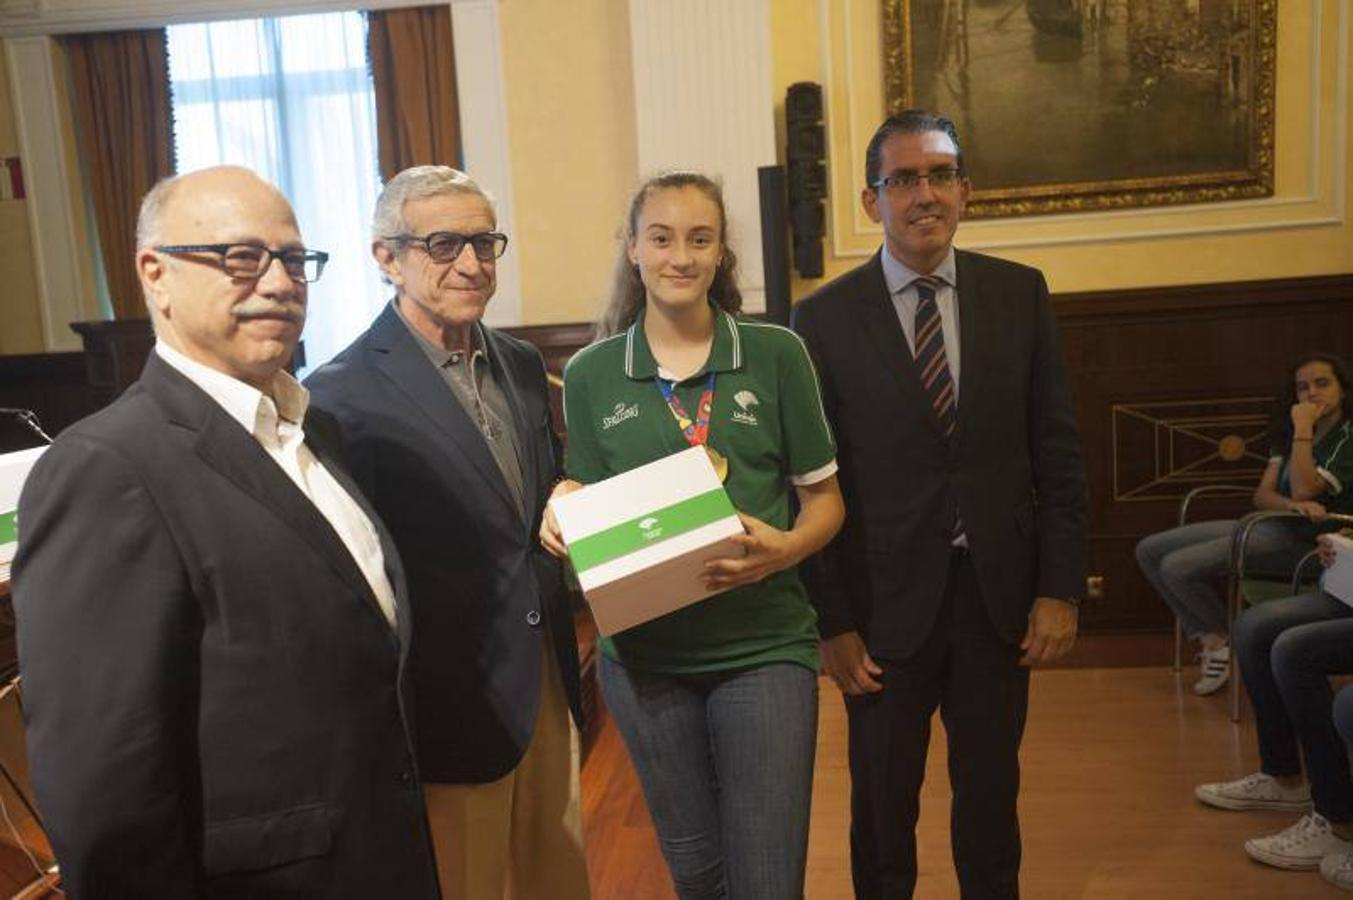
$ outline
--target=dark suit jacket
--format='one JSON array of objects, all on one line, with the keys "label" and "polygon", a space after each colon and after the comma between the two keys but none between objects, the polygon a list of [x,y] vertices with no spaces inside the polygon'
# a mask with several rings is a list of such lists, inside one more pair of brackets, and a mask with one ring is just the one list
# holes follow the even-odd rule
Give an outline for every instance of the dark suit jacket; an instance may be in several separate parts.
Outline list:
[{"label": "dark suit jacket", "polygon": [[[69,896],[98,898],[438,896],[401,685],[410,622],[395,549],[384,539],[387,564],[401,604],[398,638],[382,615],[366,580],[328,522],[243,428],[193,383],[152,354],[138,383],[109,407],[66,430],[32,471],[20,501],[21,539],[13,574],[32,779]],[[307,445],[360,504],[363,500],[335,456],[336,430],[331,420],[314,414],[305,421]]]},{"label": "dark suit jacket", "polygon": [[846,524],[832,544],[805,567],[805,579],[819,611],[822,635],[830,636],[854,629],[864,634],[872,655],[901,660],[919,648],[936,618],[948,568],[955,503],[960,512],[982,595],[998,632],[1013,643],[1023,636],[1034,596],[1079,597],[1084,590],[1087,504],[1085,476],[1045,281],[1036,269],[960,250],[956,255],[961,361],[956,432],[947,443],[920,386],[913,359],[888,293],[879,256],[823,287],[796,307],[795,323],[817,363],[827,409],[838,444],[839,477],[847,507]]},{"label": "dark suit jacket", "polygon": [[339,418],[352,472],[390,529],[404,561],[418,624],[413,640],[413,678],[419,721],[419,764],[426,780],[447,783],[481,783],[498,779],[516,767],[533,733],[540,697],[542,640],[550,639],[575,716],[579,715],[577,647],[559,563],[541,548],[537,537],[541,514],[560,469],[557,439],[552,431],[544,363],[535,347],[489,328],[483,329],[493,374],[510,403],[519,441],[529,519],[524,520],[483,436],[390,305],[361,337],[307,380],[314,402]]}]

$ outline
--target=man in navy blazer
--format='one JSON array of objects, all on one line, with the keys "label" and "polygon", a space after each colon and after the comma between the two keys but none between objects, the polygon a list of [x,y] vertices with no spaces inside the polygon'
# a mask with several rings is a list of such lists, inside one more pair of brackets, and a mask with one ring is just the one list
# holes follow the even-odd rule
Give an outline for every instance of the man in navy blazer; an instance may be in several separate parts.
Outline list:
[{"label": "man in navy blazer", "polygon": [[156,345],[139,380],[109,407],[67,429],[35,466],[22,494],[14,592],[32,778],[68,896],[75,898],[436,898],[439,891],[414,758],[404,666],[412,622],[395,548],[340,461],[337,423],[307,406],[305,392],[283,369],[301,333],[308,283],[319,276],[326,256],[303,247],[291,208],[279,192],[244,169],[221,166],[161,182],[145,197],[138,225],[137,265],[156,333]]},{"label": "man in navy blazer", "polygon": [[544,362],[535,347],[483,325],[481,319],[496,286],[495,261],[507,247],[487,194],[467,175],[445,166],[419,166],[398,174],[384,187],[373,218],[373,254],[396,297],[360,338],[307,380],[317,405],[338,418],[355,477],[391,530],[406,567],[411,601],[417,615],[412,668],[418,718],[418,755],[444,894],[449,898],[524,897],[576,898],[588,896],[578,801],[578,738],[568,714],[579,714],[577,649],[560,566],[535,540],[545,503],[560,473],[560,454],[552,427]]},{"label": "man in navy blazer", "polygon": [[870,261],[829,284],[797,306],[795,323],[820,368],[825,404],[836,435],[847,522],[835,541],[806,567],[805,579],[819,612],[824,669],[846,695],[852,779],[852,866],[857,897],[910,897],[916,882],[915,823],[933,712],[939,708],[948,737],[954,858],[964,898],[1016,898],[1021,850],[1016,809],[1019,780],[1018,752],[1027,710],[1028,666],[1057,658],[1072,647],[1085,574],[1086,483],[1045,280],[1035,269],[952,248],[953,237],[970,190],[954,125],[943,117],[912,109],[882,123],[866,153],[865,212],[884,228],[884,245]]}]

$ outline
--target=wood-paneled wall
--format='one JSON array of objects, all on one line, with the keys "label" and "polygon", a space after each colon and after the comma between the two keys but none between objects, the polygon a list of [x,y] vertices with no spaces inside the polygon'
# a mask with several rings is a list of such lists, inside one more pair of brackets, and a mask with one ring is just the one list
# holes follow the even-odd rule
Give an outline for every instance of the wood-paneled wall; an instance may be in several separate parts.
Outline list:
[{"label": "wood-paneled wall", "polygon": [[[0,356],[0,407],[27,409],[34,411],[46,432],[53,435],[79,419],[97,410],[100,406],[89,386],[83,352]],[[43,443],[34,433],[12,416],[4,415],[0,417],[0,453],[36,446]]]},{"label": "wood-paneled wall", "polygon": [[[1192,486],[1222,482],[1256,483],[1268,455],[1267,426],[1273,398],[1290,365],[1300,353],[1322,350],[1353,357],[1353,276],[1330,277],[1062,295],[1054,298],[1091,484],[1091,572],[1104,578],[1104,595],[1087,603],[1081,620],[1087,631],[1130,631],[1168,627],[1173,619],[1137,571],[1132,547],[1142,536],[1175,524],[1179,500]],[[1226,518],[1249,507],[1245,501],[1198,510],[1200,515]]]},{"label": "wood-paneled wall", "polygon": [[[1132,551],[1140,537],[1174,524],[1179,498],[1199,483],[1256,481],[1267,456],[1266,426],[1273,396],[1291,361],[1300,353],[1322,349],[1353,358],[1353,275],[1057,295],[1054,299],[1091,485],[1091,573],[1103,578],[1103,595],[1089,599],[1081,615],[1084,630],[1094,632],[1150,631],[1169,627],[1170,615],[1138,573]],[[0,358],[0,405],[35,408],[53,433],[118,393],[138,374],[150,338],[119,322],[116,328],[85,331],[95,337],[87,367],[82,353]],[[506,328],[540,348],[555,387],[552,391],[557,426],[563,431],[557,382],[569,357],[591,339],[590,323]],[[1246,508],[1245,502],[1199,508],[1200,515],[1232,516]],[[117,342],[115,349],[96,344],[104,339]]]}]

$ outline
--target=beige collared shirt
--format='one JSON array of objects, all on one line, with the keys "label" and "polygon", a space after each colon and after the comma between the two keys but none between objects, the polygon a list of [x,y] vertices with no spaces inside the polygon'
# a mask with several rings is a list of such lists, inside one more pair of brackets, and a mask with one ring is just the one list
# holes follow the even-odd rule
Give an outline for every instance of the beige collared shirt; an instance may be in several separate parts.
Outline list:
[{"label": "beige collared shirt", "polygon": [[468,353],[458,350],[452,351],[430,341],[415,328],[404,315],[397,300],[392,300],[391,305],[414,339],[437,370],[455,398],[479,429],[523,518],[529,520],[532,515],[525,498],[522,445],[507,396],[494,374],[482,325],[476,321],[472,329],[472,350]]},{"label": "beige collared shirt", "polygon": [[382,549],[375,527],[358,504],[324,467],[305,444],[302,425],[309,400],[309,392],[286,372],[278,372],[272,385],[276,400],[242,381],[192,360],[159,340],[154,347],[159,357],[198,386],[254,437],[256,441],[328,521],[364,575],[390,625],[394,628],[397,613],[393,589],[386,573]]}]

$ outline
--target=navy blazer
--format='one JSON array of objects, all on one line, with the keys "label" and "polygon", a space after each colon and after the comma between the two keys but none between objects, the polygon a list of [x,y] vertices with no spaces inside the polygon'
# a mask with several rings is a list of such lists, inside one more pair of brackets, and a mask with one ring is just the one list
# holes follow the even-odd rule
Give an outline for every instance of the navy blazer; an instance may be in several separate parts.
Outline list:
[{"label": "navy blazer", "polygon": [[490,328],[483,328],[493,375],[511,405],[523,466],[523,484],[529,515],[524,519],[482,435],[391,304],[355,342],[306,380],[314,403],[338,418],[353,474],[390,529],[403,560],[418,624],[413,640],[413,682],[419,719],[418,754],[424,778],[441,783],[481,783],[498,779],[516,767],[533,733],[540,697],[542,641],[550,640],[575,717],[580,717],[576,639],[559,563],[539,546],[540,517],[561,468],[558,440],[552,428],[544,363],[534,346]]},{"label": "navy blazer", "polygon": [[381,613],[369,584],[330,524],[247,431],[196,385],[152,353],[139,380],[112,405],[66,430],[34,467],[20,501],[21,539],[14,570],[14,592],[32,778],[68,896],[105,898],[438,896],[436,876],[414,760],[403,675],[411,624],[397,553],[337,457],[337,426],[321,413],[306,416],[306,445],[370,516],[379,532],[399,610],[398,635]]},{"label": "navy blazer", "polygon": [[918,380],[914,361],[886,286],[880,256],[828,284],[796,306],[794,324],[817,363],[827,411],[838,443],[839,478],[847,508],[846,524],[831,544],[804,567],[804,577],[819,614],[824,637],[855,629],[864,635],[872,655],[903,660],[921,645],[935,620],[947,576],[955,505],[960,512],[980,590],[996,629],[1011,643],[1022,639],[1034,596],[1081,597],[1085,580],[1087,499],[1085,474],[1046,284],[1038,270],[976,253],[956,251],[961,365],[956,431],[947,442]]}]

